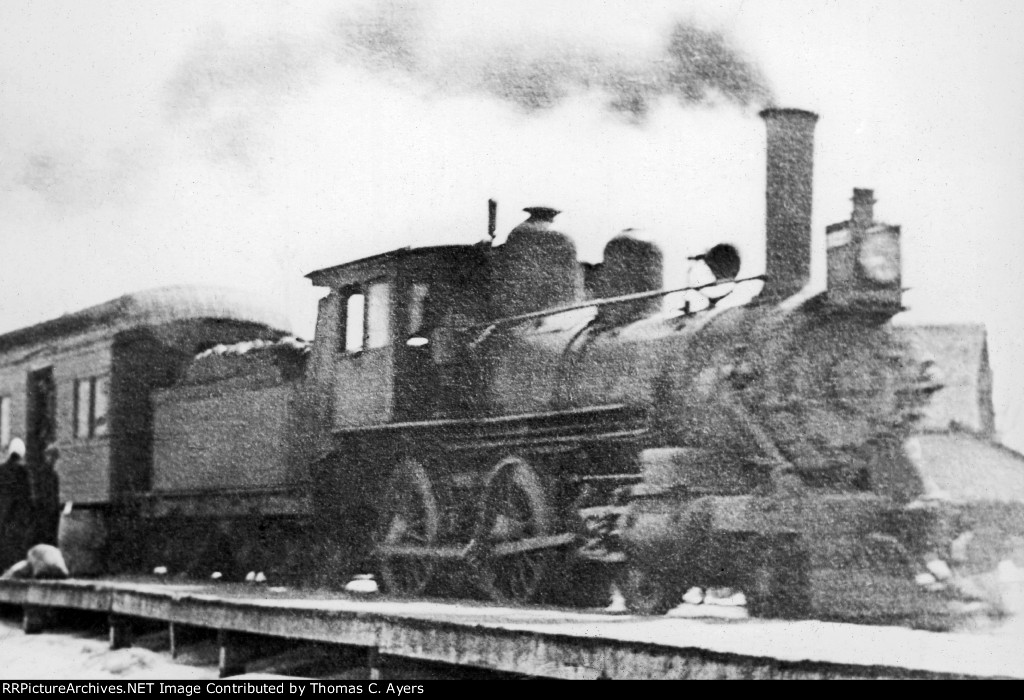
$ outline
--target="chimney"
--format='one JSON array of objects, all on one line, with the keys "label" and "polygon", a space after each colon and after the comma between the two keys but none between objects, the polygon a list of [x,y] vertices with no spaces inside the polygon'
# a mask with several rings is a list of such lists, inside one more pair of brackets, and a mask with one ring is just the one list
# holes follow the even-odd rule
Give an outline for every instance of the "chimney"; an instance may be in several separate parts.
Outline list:
[{"label": "chimney", "polygon": [[874,220],[873,213],[873,205],[876,201],[873,196],[873,190],[869,189],[862,189],[854,188],[852,220],[854,226],[862,229],[870,227]]},{"label": "chimney", "polygon": [[771,300],[780,300],[795,294],[808,284],[810,277],[811,247],[811,219],[813,184],[813,133],[818,116],[812,112],[796,109],[772,109],[763,110],[759,115],[765,120],[767,137],[766,236],[766,281],[762,297]]}]

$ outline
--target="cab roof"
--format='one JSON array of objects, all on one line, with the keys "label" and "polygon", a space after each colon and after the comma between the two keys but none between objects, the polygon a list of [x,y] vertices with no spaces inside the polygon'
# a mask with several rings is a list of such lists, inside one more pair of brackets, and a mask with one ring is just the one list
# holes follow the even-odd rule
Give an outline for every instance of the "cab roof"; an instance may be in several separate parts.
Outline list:
[{"label": "cab roof", "polygon": [[482,244],[461,244],[419,247],[406,247],[311,272],[305,276],[316,286],[338,288],[372,279],[386,274],[388,270],[400,264],[404,265],[411,261],[440,257],[448,260],[472,254],[469,252],[491,247],[488,241]]}]

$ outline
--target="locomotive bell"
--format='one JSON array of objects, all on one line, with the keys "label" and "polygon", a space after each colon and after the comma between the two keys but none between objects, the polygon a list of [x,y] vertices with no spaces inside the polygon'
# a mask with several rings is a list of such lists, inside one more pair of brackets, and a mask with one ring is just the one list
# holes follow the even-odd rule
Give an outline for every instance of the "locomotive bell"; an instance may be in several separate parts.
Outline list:
[{"label": "locomotive bell", "polygon": [[741,262],[738,250],[730,244],[717,244],[705,253],[689,258],[693,260],[702,260],[714,276],[717,282],[734,280],[739,273]]},{"label": "locomotive bell", "polygon": [[902,310],[900,227],[874,222],[873,209],[874,199],[872,189],[855,189],[852,200],[854,205],[850,220],[828,226],[826,230],[827,239],[828,293],[829,304],[837,307],[861,311],[876,311],[890,315]]}]

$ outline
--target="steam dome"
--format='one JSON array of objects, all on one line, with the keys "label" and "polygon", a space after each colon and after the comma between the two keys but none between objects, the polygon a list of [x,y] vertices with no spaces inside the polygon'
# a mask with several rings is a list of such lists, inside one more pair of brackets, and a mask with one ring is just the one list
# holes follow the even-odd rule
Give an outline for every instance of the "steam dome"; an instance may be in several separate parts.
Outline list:
[{"label": "steam dome", "polygon": [[[599,276],[597,288],[599,296],[607,298],[657,290],[663,287],[663,256],[659,247],[654,243],[637,238],[633,229],[627,229],[609,241],[604,250],[603,257],[604,262]],[[611,323],[623,323],[654,313],[660,308],[661,298],[650,298],[602,307],[602,316]]]},{"label": "steam dome", "polygon": [[529,207],[524,210],[531,216],[511,231],[505,244],[495,251],[493,270],[495,312],[498,316],[507,317],[574,303],[582,299],[583,282],[581,269],[576,257],[576,248],[570,237],[553,229],[552,222],[559,211],[549,207]]}]

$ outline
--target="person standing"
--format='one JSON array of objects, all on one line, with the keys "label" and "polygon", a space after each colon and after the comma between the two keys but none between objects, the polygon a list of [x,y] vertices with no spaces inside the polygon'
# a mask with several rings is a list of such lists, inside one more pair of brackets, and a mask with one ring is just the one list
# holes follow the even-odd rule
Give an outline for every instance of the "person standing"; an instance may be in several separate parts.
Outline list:
[{"label": "person standing", "polygon": [[19,438],[13,438],[9,443],[6,460],[0,467],[0,570],[5,570],[13,564],[24,559],[33,535],[31,517],[32,508],[30,484],[24,460],[26,450],[24,441]]},{"label": "person standing", "polygon": [[60,517],[59,480],[57,465],[61,452],[55,443],[51,443],[44,450],[42,460],[32,473],[33,497],[33,510],[34,540],[31,544],[44,544],[58,546],[58,530]]}]

